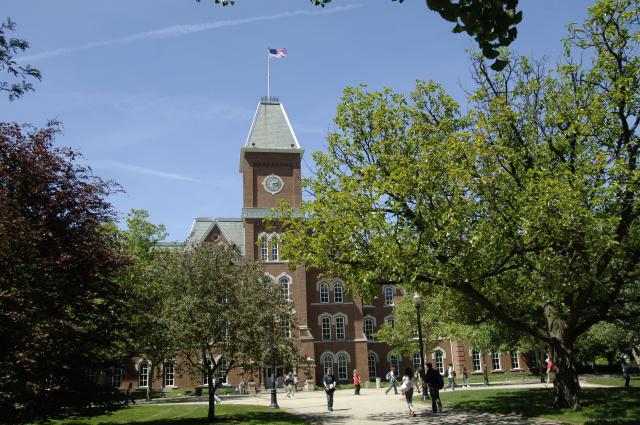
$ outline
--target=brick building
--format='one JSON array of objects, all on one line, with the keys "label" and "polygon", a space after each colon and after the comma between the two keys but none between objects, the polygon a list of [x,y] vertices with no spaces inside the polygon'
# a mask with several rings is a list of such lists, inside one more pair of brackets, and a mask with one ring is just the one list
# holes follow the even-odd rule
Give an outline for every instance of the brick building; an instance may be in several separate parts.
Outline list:
[{"label": "brick building", "polygon": [[[243,180],[243,203],[240,218],[201,217],[194,219],[187,242],[220,241],[236,245],[248,260],[261,260],[268,277],[283,287],[283,296],[289,300],[297,318],[296,329],[291,330],[302,362],[294,366],[301,382],[319,383],[326,368],[331,367],[339,381],[350,382],[353,369],[357,369],[363,381],[384,377],[391,364],[399,371],[410,365],[414,370],[419,363],[418,352],[408,359],[394,353],[386,343],[375,341],[373,334],[382,324],[393,319],[393,302],[403,294],[394,286],[381,286],[380,295],[369,304],[344,292],[344,281],[337,279],[319,279],[317,273],[302,266],[292,272],[278,250],[278,230],[268,229],[263,222],[278,201],[284,199],[295,208],[301,204],[301,162],[304,152],[296,137],[282,104],[275,98],[263,98],[258,105],[245,145],[240,150],[240,170]],[[489,353],[483,356],[464,342],[442,340],[436,348],[425,354],[425,363],[430,361],[443,373],[451,362],[458,372],[465,366],[470,373],[481,373],[485,364],[489,373],[503,373],[527,369],[523,358],[519,353]],[[149,362],[143,358],[136,358],[132,364],[112,382],[124,388],[132,381],[134,388],[144,388],[148,383]],[[154,383],[154,388],[193,387],[204,383],[191,377],[175,375],[173,362],[167,362]],[[255,379],[258,385],[270,385],[273,374],[268,366],[261,376],[249,378],[234,370],[228,376],[227,383],[235,386],[242,380]],[[279,365],[274,376],[281,378],[285,365]]]}]

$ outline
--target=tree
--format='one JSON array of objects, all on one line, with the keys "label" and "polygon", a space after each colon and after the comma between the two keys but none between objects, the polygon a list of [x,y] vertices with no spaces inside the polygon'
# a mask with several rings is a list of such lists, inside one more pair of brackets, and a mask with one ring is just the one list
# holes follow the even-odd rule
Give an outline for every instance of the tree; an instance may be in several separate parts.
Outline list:
[{"label": "tree", "polygon": [[293,352],[292,339],[288,337],[285,328],[293,325],[290,304],[283,300],[281,288],[274,284],[264,284],[264,275],[257,263],[244,263],[237,249],[223,244],[204,243],[196,246],[189,246],[182,250],[160,252],[155,273],[155,280],[164,290],[166,305],[160,319],[165,321],[168,333],[179,356],[186,361],[176,364],[183,367],[195,377],[206,377],[209,393],[209,420],[215,420],[214,393],[229,372],[233,368],[254,369],[267,353],[278,353]]},{"label": "tree", "polygon": [[151,399],[155,374],[162,365],[164,360],[170,358],[175,351],[164,321],[157,319],[158,312],[164,311],[165,300],[163,290],[152,278],[152,274],[157,266],[156,261],[157,253],[156,244],[167,236],[166,228],[162,225],[155,225],[149,221],[149,213],[144,210],[132,209],[127,216],[127,229],[117,232],[122,249],[131,259],[130,263],[120,276],[120,284],[127,293],[127,297],[129,316],[129,329],[128,350],[129,356],[134,354],[143,356],[151,362],[149,372],[148,383],[146,393],[147,400]]},{"label": "tree", "polygon": [[[638,2],[630,0],[603,0],[591,7],[585,24],[572,28],[566,42],[566,58],[552,72],[548,64],[520,58],[509,63],[503,71],[494,74],[480,57],[472,62],[477,87],[471,95],[469,113],[461,113],[456,102],[436,84],[419,82],[410,99],[393,91],[367,92],[365,87],[346,88],[335,119],[336,131],[328,136],[328,152],[314,154],[318,173],[304,183],[314,198],[301,206],[302,220],[292,211],[282,210],[289,232],[282,238],[285,257],[343,277],[355,292],[366,291],[366,286],[390,281],[427,296],[440,287],[460,293],[462,306],[480,317],[489,315],[518,332],[528,334],[549,346],[555,367],[555,407],[579,407],[579,389],[574,352],[575,340],[597,322],[613,319],[621,305],[637,303],[639,247],[638,204],[639,187],[637,126],[640,121]],[[588,50],[589,67],[573,60]]]},{"label": "tree", "polygon": [[4,371],[0,383],[0,404],[1,420],[14,421],[64,412],[72,413],[89,405],[98,406],[101,402],[95,382],[89,382],[87,372],[108,368],[116,350],[125,309],[124,295],[114,278],[126,263],[126,258],[120,255],[113,234],[105,231],[104,224],[114,218],[114,213],[106,198],[117,187],[93,175],[90,170],[77,163],[78,153],[70,149],[54,147],[54,139],[60,130],[58,124],[50,123],[46,128],[36,129],[26,125],[0,123],[0,342],[0,368]]},{"label": "tree", "polygon": [[[500,58],[500,48],[509,46],[517,36],[517,30],[516,25],[522,21],[522,11],[516,11],[518,4],[518,0],[426,0],[426,5],[429,9],[437,13],[444,19],[455,24],[452,32],[457,33],[465,32],[474,38],[485,57],[496,61],[490,67],[495,70],[503,70],[507,63],[504,58]],[[324,7],[332,0],[310,0],[312,5]],[[213,0],[215,4],[226,6],[235,4],[235,0]],[[402,4],[405,0],[392,0]],[[195,0],[199,2],[203,0]]]},{"label": "tree", "polygon": [[29,48],[28,42],[22,39],[16,38],[8,38],[7,31],[15,31],[16,23],[9,18],[4,22],[0,24],[0,69],[6,72],[18,81],[14,82],[0,81],[0,91],[7,92],[10,100],[14,100],[22,96],[29,91],[33,91],[33,87],[31,83],[26,80],[29,78],[34,78],[40,81],[42,77],[39,70],[28,65],[22,66],[18,65],[14,58],[14,55]]}]

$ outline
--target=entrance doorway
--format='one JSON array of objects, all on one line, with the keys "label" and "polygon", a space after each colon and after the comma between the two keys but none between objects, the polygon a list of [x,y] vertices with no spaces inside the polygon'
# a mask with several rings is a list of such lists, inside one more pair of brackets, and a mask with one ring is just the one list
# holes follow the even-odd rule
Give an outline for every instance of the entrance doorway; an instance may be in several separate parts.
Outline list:
[{"label": "entrance doorway", "polygon": [[[284,386],[283,382],[284,366],[280,365],[276,367],[275,371],[276,383],[276,388],[283,388]],[[264,371],[265,375],[265,388],[270,389],[272,386],[273,378],[272,369],[269,365]]]}]

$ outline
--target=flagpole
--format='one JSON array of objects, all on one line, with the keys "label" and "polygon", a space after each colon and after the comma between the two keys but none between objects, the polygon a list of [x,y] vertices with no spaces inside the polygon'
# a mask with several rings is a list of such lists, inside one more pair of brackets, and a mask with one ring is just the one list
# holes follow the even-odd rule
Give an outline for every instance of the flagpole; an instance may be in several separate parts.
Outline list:
[{"label": "flagpole", "polygon": [[267,61],[268,65],[267,70],[267,97],[269,100],[270,94],[270,61],[269,48],[267,51]]}]

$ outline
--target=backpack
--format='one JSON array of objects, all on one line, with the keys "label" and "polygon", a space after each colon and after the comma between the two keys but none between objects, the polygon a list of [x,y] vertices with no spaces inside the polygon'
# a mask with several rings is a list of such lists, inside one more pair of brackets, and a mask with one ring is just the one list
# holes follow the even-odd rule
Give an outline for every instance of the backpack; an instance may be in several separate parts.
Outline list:
[{"label": "backpack", "polygon": [[444,381],[443,376],[439,373],[437,373],[437,385],[439,390],[443,389],[444,387]]}]

